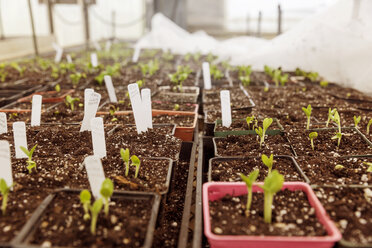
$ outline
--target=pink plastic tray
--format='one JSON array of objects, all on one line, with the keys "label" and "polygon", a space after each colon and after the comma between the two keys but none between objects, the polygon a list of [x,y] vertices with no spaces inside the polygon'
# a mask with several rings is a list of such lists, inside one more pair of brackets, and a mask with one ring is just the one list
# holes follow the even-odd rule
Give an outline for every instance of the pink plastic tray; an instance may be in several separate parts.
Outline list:
[{"label": "pink plastic tray", "polygon": [[[227,194],[237,196],[247,194],[247,189],[245,183],[241,182],[236,183],[222,182],[212,182],[203,184],[203,202],[204,224],[204,232],[209,242],[210,246],[214,248],[231,247],[251,247],[266,248],[270,247],[281,248],[296,248],[300,247],[311,248],[327,248],[333,247],[334,243],[341,239],[341,234],[329,217],[309,185],[305,183],[295,182],[284,183],[283,188],[281,189],[298,190],[305,192],[309,200],[310,205],[314,207],[320,223],[322,223],[328,234],[327,236],[313,237],[294,237],[272,236],[256,236],[234,235],[217,235],[213,233],[212,234],[209,211],[209,201],[213,201],[221,198]],[[253,185],[253,192],[262,191],[257,185]]]}]

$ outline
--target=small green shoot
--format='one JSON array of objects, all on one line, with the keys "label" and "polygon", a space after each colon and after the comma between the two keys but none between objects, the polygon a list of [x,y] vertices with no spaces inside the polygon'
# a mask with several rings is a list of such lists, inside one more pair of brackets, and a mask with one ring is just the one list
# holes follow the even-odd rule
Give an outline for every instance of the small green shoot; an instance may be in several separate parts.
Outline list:
[{"label": "small green shoot", "polygon": [[266,132],[270,126],[272,124],[273,120],[272,118],[265,118],[263,122],[263,128],[259,127],[258,130],[256,127],[255,131],[257,135],[258,134],[260,137],[260,148],[264,142]]},{"label": "small green shoot", "polygon": [[101,187],[100,194],[103,196],[104,200],[104,212],[106,217],[108,216],[109,212],[109,200],[112,195],[114,190],[114,186],[112,180],[108,178],[106,178],[103,182]]},{"label": "small green shoot", "polygon": [[274,161],[274,159],[273,154],[269,155],[271,156],[269,157],[264,154],[262,154],[261,158],[263,163],[268,167],[268,174],[270,174],[271,173]]},{"label": "small green shoot", "polygon": [[250,76],[248,75],[246,76],[241,76],[240,75],[239,80],[242,82],[243,86],[249,86],[251,81],[250,78]]},{"label": "small green shoot", "polygon": [[8,199],[8,195],[12,186],[8,186],[6,182],[2,177],[0,180],[0,190],[2,197],[3,195],[2,204],[2,208],[1,206],[2,214],[5,215],[6,213],[7,203]]},{"label": "small green shoot", "polygon": [[329,108],[328,113],[328,117],[326,122],[326,126],[327,128],[331,120],[333,120],[335,111],[338,111],[335,109],[332,110],[331,108]]},{"label": "small green shoot", "polygon": [[72,82],[72,84],[76,86],[80,82],[81,78],[86,78],[86,75],[83,73],[78,73],[80,72],[74,74],[70,74],[70,76],[69,76]]},{"label": "small green shoot", "polygon": [[214,81],[222,79],[224,75],[223,72],[218,69],[217,65],[211,65],[210,68],[210,73],[213,78],[213,80],[216,80]]},{"label": "small green shoot", "polygon": [[337,110],[334,112],[334,114],[332,120],[337,124],[339,132],[337,133],[341,133],[341,123],[340,116]]},{"label": "small green shoot", "polygon": [[91,227],[90,229],[92,234],[95,235],[96,231],[96,226],[98,218],[98,216],[103,206],[103,202],[102,197],[94,202],[93,206],[90,206],[90,210],[92,218],[91,219]]},{"label": "small green shoot", "polygon": [[80,201],[82,205],[83,203],[84,213],[84,217],[83,217],[85,221],[89,220],[90,218],[89,209],[91,201],[91,195],[89,191],[87,190],[82,190],[80,194]]},{"label": "small green shoot", "polygon": [[37,165],[35,161],[32,161],[32,157],[35,150],[37,146],[37,143],[35,146],[30,149],[32,150],[29,150],[26,148],[22,146],[20,146],[20,149],[26,154],[28,158],[27,163],[28,164],[27,168],[29,172],[30,175],[32,173],[32,169],[36,169],[34,170],[37,171],[37,167],[36,167]]},{"label": "small green shoot", "polygon": [[356,116],[353,117],[354,121],[354,124],[355,128],[359,129],[358,128],[358,124],[359,124],[361,120],[361,116],[356,117]]},{"label": "small green shoot", "polygon": [[329,81],[320,81],[320,86],[325,88],[326,87],[327,87],[329,83],[327,82]]},{"label": "small green shoot", "polygon": [[318,133],[316,132],[311,132],[309,135],[309,136],[311,143],[312,150],[314,150],[314,139],[318,137]]},{"label": "small green shoot", "polygon": [[173,110],[176,111],[178,111],[180,109],[180,105],[178,104],[174,104]]},{"label": "small green shoot", "polygon": [[137,156],[136,155],[132,155],[131,158],[132,166],[133,164],[136,168],[135,174],[135,178],[139,177],[138,176],[139,171],[141,162]]},{"label": "small green shoot", "polygon": [[344,169],[344,166],[340,164],[338,164],[333,168],[336,170],[340,170]]},{"label": "small green shoot", "polygon": [[367,169],[366,171],[371,173],[372,171],[372,163],[370,162],[362,162],[369,167]]},{"label": "small green shoot", "polygon": [[372,124],[372,119],[370,119],[367,125],[367,129],[366,132],[368,136],[370,132],[370,127]]},{"label": "small green shoot", "polygon": [[[139,89],[144,86],[144,81],[143,80],[140,80],[136,81],[137,84],[139,88]],[[128,93],[129,95],[129,92]]]},{"label": "small green shoot", "polygon": [[55,91],[59,93],[61,90],[61,88],[59,84],[58,83],[55,87]]},{"label": "small green shoot", "polygon": [[252,116],[250,116],[246,117],[246,122],[249,130],[250,128],[251,130],[251,124],[253,124],[253,128],[254,128],[257,122],[257,120],[253,114]]},{"label": "small green shoot", "polygon": [[273,78],[274,73],[274,69],[266,65],[264,65],[264,70],[265,74],[266,74],[272,78]]},{"label": "small green shoot", "polygon": [[259,170],[257,169],[253,171],[247,176],[243,175],[245,174],[240,173],[240,176],[241,178],[246,184],[248,192],[246,210],[245,209],[245,214],[248,218],[249,214],[249,211],[251,207],[252,199],[252,187],[255,181],[256,181],[259,174]]},{"label": "small green shoot", "polygon": [[129,173],[129,166],[130,152],[128,148],[125,149],[121,148],[120,153],[121,157],[125,164],[126,169],[125,170],[125,176],[127,177]]},{"label": "small green shoot", "polygon": [[337,146],[339,147],[341,142],[342,134],[343,133],[339,132],[337,133],[331,138],[332,140],[337,139]]},{"label": "small green shoot", "polygon": [[272,219],[272,208],[274,195],[281,190],[282,187],[284,182],[284,177],[276,170],[274,170],[265,178],[263,186],[259,186],[264,190],[264,221],[267,223],[271,223]]},{"label": "small green shoot", "polygon": [[74,111],[74,103],[80,101],[80,99],[78,98],[74,98],[69,95],[68,94],[65,98],[65,102],[66,106],[70,107],[71,111]]},{"label": "small green shoot", "polygon": [[305,114],[307,117],[307,122],[306,129],[309,130],[310,126],[310,120],[312,109],[311,105],[310,104],[306,107],[308,108],[302,107],[302,109],[305,113]]}]

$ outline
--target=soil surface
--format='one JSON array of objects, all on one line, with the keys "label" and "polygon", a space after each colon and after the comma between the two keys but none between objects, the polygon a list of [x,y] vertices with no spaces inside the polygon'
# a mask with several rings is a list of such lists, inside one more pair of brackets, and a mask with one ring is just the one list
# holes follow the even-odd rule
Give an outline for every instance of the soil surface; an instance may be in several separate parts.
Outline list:
[{"label": "soil surface", "polygon": [[274,197],[273,204],[274,206],[272,214],[272,224],[265,223],[263,217],[263,193],[253,193],[251,209],[249,217],[245,216],[245,211],[247,196],[226,196],[220,200],[209,202],[211,221],[211,228],[213,233],[219,235],[237,235],[266,236],[325,236],[326,232],[321,223],[317,220],[314,207],[312,208],[305,193],[301,191],[295,191],[285,190],[277,193]]},{"label": "soil surface", "polygon": [[[233,120],[233,121],[230,126],[231,127],[225,127],[218,123],[216,126],[215,132],[216,131],[236,131],[245,130],[254,131],[253,127],[254,123],[250,123],[249,127],[246,120],[246,119],[241,120],[241,119],[237,120]],[[275,120],[274,119],[268,130],[279,130],[282,128],[280,128]],[[258,121],[258,127],[262,127],[263,125],[263,121],[264,120],[260,119]]]},{"label": "soil surface", "polygon": [[[231,113],[232,119],[240,119],[245,118],[252,115],[251,112],[251,110],[232,110]],[[221,119],[221,112],[220,110],[218,111],[205,111],[205,115],[207,116],[206,120],[210,123],[214,123],[217,119]]]}]

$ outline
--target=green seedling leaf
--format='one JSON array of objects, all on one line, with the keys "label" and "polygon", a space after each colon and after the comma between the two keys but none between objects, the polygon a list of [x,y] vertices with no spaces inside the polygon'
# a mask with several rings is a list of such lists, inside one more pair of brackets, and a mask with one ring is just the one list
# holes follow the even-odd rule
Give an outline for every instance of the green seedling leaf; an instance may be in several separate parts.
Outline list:
[{"label": "green seedling leaf", "polygon": [[337,124],[339,131],[340,134],[341,132],[341,125],[340,116],[337,110],[334,112],[334,114],[332,120]]},{"label": "green seedling leaf", "polygon": [[263,186],[259,186],[264,190],[264,221],[267,223],[271,223],[272,210],[273,198],[276,193],[281,190],[282,187],[284,182],[284,177],[276,170],[274,170],[265,178]]},{"label": "green seedling leaf", "polygon": [[312,108],[310,104],[306,107],[308,108],[302,107],[302,109],[307,117],[307,124],[306,129],[308,130],[310,127],[310,118],[312,110]]},{"label": "green seedling leaf", "polygon": [[263,127],[264,133],[267,131],[271,124],[272,124],[273,120],[272,118],[265,118],[263,122]]},{"label": "green seedling leaf", "polygon": [[141,163],[139,158],[135,155],[132,155],[131,158],[132,166],[133,164],[136,168],[135,174],[135,178],[139,177],[138,176],[139,171],[140,167],[140,163]]},{"label": "green seedling leaf", "polygon": [[114,186],[112,180],[108,178],[106,178],[103,182],[101,187],[100,194],[103,196],[104,200],[104,212],[106,216],[108,216],[109,210],[109,200],[112,195],[114,190]]},{"label": "green seedling leaf", "polygon": [[96,226],[98,218],[99,213],[101,210],[103,206],[103,202],[102,197],[94,202],[93,206],[90,206],[91,217],[91,232],[94,236],[96,232]]},{"label": "green seedling leaf", "polygon": [[178,111],[180,108],[179,104],[175,104],[173,109],[176,111]]},{"label": "green seedling leaf", "polygon": [[342,136],[342,134],[343,133],[339,132],[337,133],[332,137],[331,138],[332,140],[337,139],[338,141],[337,147],[338,146],[339,148],[341,140]]},{"label": "green seedling leaf", "polygon": [[252,199],[252,187],[255,181],[256,181],[259,174],[259,170],[258,169],[253,171],[247,176],[243,175],[245,174],[240,173],[240,176],[242,180],[246,183],[247,189],[248,190],[247,203],[245,213],[248,218],[249,214],[249,211],[251,207]]},{"label": "green seedling leaf", "polygon": [[274,74],[274,69],[266,65],[264,65],[264,72],[269,76],[272,78]]},{"label": "green seedling leaf", "polygon": [[338,164],[333,168],[336,170],[340,170],[344,169],[344,166],[340,164]]},{"label": "green seedling leaf", "polygon": [[247,116],[249,117],[246,117],[246,122],[248,126],[248,130],[249,129],[252,127],[250,126],[253,122],[254,124],[255,118],[255,116],[250,116],[252,117]]},{"label": "green seedling leaf", "polygon": [[89,209],[91,201],[91,195],[89,191],[87,190],[82,190],[80,194],[80,200],[81,204],[83,204],[84,213],[84,217],[83,217],[85,221],[90,219]]},{"label": "green seedling leaf", "polygon": [[372,171],[372,163],[370,162],[364,162],[362,163],[368,166],[368,167],[366,171],[371,173]]},{"label": "green seedling leaf", "polygon": [[121,148],[120,153],[121,157],[125,164],[126,168],[125,172],[125,176],[127,177],[129,173],[129,166],[130,152],[128,148],[125,149]]},{"label": "green seedling leaf", "polygon": [[330,107],[328,111],[328,116],[326,124],[326,127],[328,127],[330,121],[333,120],[334,116],[334,113],[338,110],[334,109],[332,110]]},{"label": "green seedling leaf", "polygon": [[309,135],[309,136],[311,143],[312,150],[314,150],[314,141],[313,140],[318,137],[318,133],[316,132],[311,132]]},{"label": "green seedling leaf", "polygon": [[256,127],[255,130],[256,134],[259,135],[260,139],[260,147],[261,147],[264,140],[264,133],[262,128],[260,127],[257,129]]},{"label": "green seedling leaf", "polygon": [[354,124],[355,128],[358,128],[358,124],[359,124],[361,120],[361,116],[356,117],[356,116],[353,117],[354,121]]},{"label": "green seedling leaf", "polygon": [[249,86],[251,81],[250,76],[248,75],[246,76],[240,76],[239,79],[242,83],[244,87],[245,86]]},{"label": "green seedling leaf", "polygon": [[30,175],[32,173],[32,169],[35,169],[36,172],[37,168],[37,165],[35,161],[32,161],[32,157],[35,150],[37,146],[37,143],[35,146],[30,149],[32,150],[29,150],[26,148],[22,146],[20,146],[20,149],[27,155],[28,159],[27,161],[26,161],[28,165],[27,168],[29,172]]},{"label": "green seedling leaf", "polygon": [[368,136],[370,132],[370,127],[372,124],[372,119],[370,119],[367,125],[367,129],[366,132]]},{"label": "green seedling leaf", "polygon": [[55,91],[58,92],[62,91],[61,90],[61,88],[59,84],[58,83],[55,87]]},{"label": "green seedling leaf", "polygon": [[329,81],[320,81],[320,86],[323,87],[327,87],[329,83],[327,82]]},{"label": "green seedling leaf", "polygon": [[269,155],[271,156],[269,157],[264,154],[262,154],[262,158],[261,156],[262,161],[268,168],[268,174],[270,174],[273,166],[274,159],[273,154]]},{"label": "green seedling leaf", "polygon": [[74,111],[74,106],[75,102],[80,101],[80,99],[78,98],[73,98],[69,95],[67,95],[65,99],[65,101],[66,105],[70,107],[71,111]]},{"label": "green seedling leaf", "polygon": [[311,82],[314,82],[318,80],[319,76],[320,75],[316,72],[309,72],[309,74],[308,72],[306,76],[309,80],[310,79]]},{"label": "green seedling leaf", "polygon": [[1,206],[2,214],[5,215],[6,213],[7,203],[8,199],[8,195],[12,186],[8,186],[6,182],[2,177],[0,180],[0,192],[3,197],[2,202],[2,208]]}]

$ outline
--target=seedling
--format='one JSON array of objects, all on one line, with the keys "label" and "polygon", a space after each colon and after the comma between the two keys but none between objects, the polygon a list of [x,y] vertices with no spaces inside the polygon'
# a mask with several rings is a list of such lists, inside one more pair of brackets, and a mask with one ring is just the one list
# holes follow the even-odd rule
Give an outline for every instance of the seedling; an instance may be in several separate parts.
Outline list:
[{"label": "seedling", "polygon": [[316,72],[309,72],[308,74],[307,72],[306,78],[310,79],[311,82],[314,82],[318,80],[319,76],[320,75]]},{"label": "seedling", "polygon": [[104,212],[106,217],[108,216],[109,210],[109,200],[113,193],[114,187],[113,182],[108,178],[107,178],[103,181],[100,192],[104,199]]},{"label": "seedling", "polygon": [[125,164],[126,169],[125,170],[125,176],[128,176],[129,172],[129,164],[130,152],[128,148],[125,149],[121,148],[120,153],[121,157]]},{"label": "seedling", "polygon": [[210,73],[215,81],[216,80],[223,79],[221,78],[225,75],[218,69],[217,65],[211,65],[210,68]]},{"label": "seedling", "polygon": [[91,219],[91,232],[94,236],[96,232],[96,226],[99,213],[101,210],[103,206],[103,202],[102,197],[94,202],[93,206],[90,206],[90,210],[92,218]]},{"label": "seedling", "polygon": [[370,127],[372,124],[372,119],[370,119],[367,125],[367,129],[366,132],[368,136],[370,132]]},{"label": "seedling", "polygon": [[337,133],[341,133],[341,123],[339,114],[337,110],[334,112],[334,114],[332,120],[337,124],[339,132]]},{"label": "seedling", "polygon": [[327,82],[329,81],[321,81],[320,84],[321,87],[327,87],[329,83]]},{"label": "seedling", "polygon": [[65,99],[66,106],[70,107],[71,111],[74,111],[74,103],[78,101],[80,101],[80,99],[78,98],[74,98],[69,95],[67,95]]},{"label": "seedling", "polygon": [[10,65],[11,67],[18,71],[19,75],[22,77],[24,72],[26,69],[25,67],[21,67],[18,63],[14,62],[13,61]]},{"label": "seedling", "polygon": [[337,139],[338,142],[337,145],[339,148],[341,140],[342,136],[342,134],[343,133],[339,132],[337,133],[331,138],[332,140]]},{"label": "seedling", "polygon": [[6,213],[7,203],[8,199],[8,195],[12,186],[8,186],[6,182],[2,177],[0,180],[0,191],[3,199],[2,200],[2,208],[1,206],[2,214],[5,215]]},{"label": "seedling", "polygon": [[264,181],[264,185],[260,186],[264,191],[264,221],[267,223],[271,223],[272,219],[272,208],[274,195],[279,191],[280,191],[283,185],[284,179],[283,175],[280,174],[277,170],[273,170],[265,179]]},{"label": "seedling", "polygon": [[318,137],[318,133],[316,132],[311,132],[309,135],[309,136],[311,143],[312,150],[314,150],[314,141],[313,140]]},{"label": "seedling", "polygon": [[362,162],[366,165],[370,167],[367,168],[367,172],[372,172],[372,163],[370,162]]},{"label": "seedling", "polygon": [[310,104],[309,104],[307,108],[303,107],[302,106],[302,110],[306,113],[305,114],[307,117],[307,124],[306,129],[308,130],[310,127],[310,118],[312,110],[312,108]]},{"label": "seedling", "polygon": [[251,128],[251,124],[253,124],[253,130],[254,128],[255,127],[257,123],[257,118],[256,120],[255,116],[250,116],[252,117],[247,116],[249,117],[246,117],[246,122],[248,126],[249,130]]},{"label": "seedling", "polygon": [[73,84],[73,85],[77,85],[81,79],[82,78],[86,78],[86,75],[83,73],[78,73],[80,72],[74,74],[70,74],[70,76],[69,76]]},{"label": "seedling", "polygon": [[344,169],[344,166],[340,164],[338,164],[333,168],[336,170],[340,170]]},{"label": "seedling", "polygon": [[361,116],[356,117],[356,116],[353,117],[354,121],[354,124],[355,128],[358,128],[358,124],[359,124],[361,120]]},{"label": "seedling", "polygon": [[259,127],[258,130],[256,127],[255,131],[257,135],[258,134],[260,137],[260,148],[264,142],[265,136],[265,134],[270,125],[272,124],[273,120],[272,118],[265,118],[263,122],[263,128]]},{"label": "seedling", "polygon": [[239,77],[244,76],[250,76],[252,71],[252,67],[250,66],[238,66],[238,73]]},{"label": "seedling", "polygon": [[271,156],[269,157],[264,154],[262,154],[262,158],[261,156],[262,161],[268,168],[268,174],[270,174],[272,170],[274,160],[273,155],[274,154],[269,155]]},{"label": "seedling", "polygon": [[333,110],[330,108],[329,107],[328,113],[328,117],[326,123],[326,127],[328,127],[329,123],[333,118],[334,114],[336,110],[337,109],[333,109]]},{"label": "seedling", "polygon": [[28,158],[27,163],[28,164],[27,168],[29,172],[30,175],[32,173],[32,169],[36,169],[34,170],[37,171],[37,167],[36,167],[37,165],[35,161],[32,161],[32,156],[37,146],[37,143],[35,146],[30,149],[32,150],[29,150],[26,148],[22,146],[20,146],[20,149],[26,154]]},{"label": "seedling", "polygon": [[180,108],[179,104],[175,104],[173,109],[176,111],[178,111]]},{"label": "seedling", "polygon": [[252,187],[257,178],[259,174],[259,170],[257,169],[253,171],[247,176],[243,175],[245,174],[240,173],[240,176],[241,178],[246,184],[248,192],[246,210],[245,209],[245,214],[248,218],[249,214],[249,211],[251,207],[252,199]]},{"label": "seedling", "polygon": [[274,69],[266,65],[264,67],[264,72],[269,76],[272,78],[274,74]]},{"label": "seedling", "polygon": [[83,205],[84,211],[84,217],[83,217],[85,221],[89,220],[90,218],[89,209],[91,201],[91,195],[89,191],[87,190],[82,190],[80,194],[80,201]]},{"label": "seedling", "polygon": [[135,174],[135,178],[139,177],[138,176],[139,171],[140,167],[141,160],[140,162],[139,158],[135,155],[132,155],[131,158],[132,166],[133,164],[136,168]]},{"label": "seedling", "polygon": [[62,91],[61,90],[61,88],[59,84],[58,83],[55,87],[55,91],[58,92]]},{"label": "seedling", "polygon": [[250,78],[250,76],[248,75],[244,76],[240,76],[239,79],[242,83],[244,87],[245,86],[249,86],[251,81]]}]

